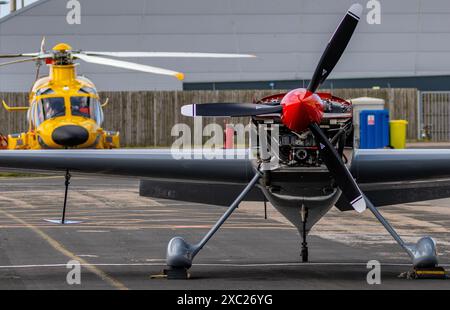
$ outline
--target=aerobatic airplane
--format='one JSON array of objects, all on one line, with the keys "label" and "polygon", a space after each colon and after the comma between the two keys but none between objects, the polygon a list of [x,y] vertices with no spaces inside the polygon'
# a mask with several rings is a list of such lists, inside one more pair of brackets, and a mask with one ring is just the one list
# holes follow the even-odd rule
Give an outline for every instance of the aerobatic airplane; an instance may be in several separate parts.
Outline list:
[{"label": "aerobatic airplane", "polygon": [[[245,156],[237,157],[224,156],[220,159],[212,159],[206,150],[201,158],[187,156],[195,151],[180,151],[175,160],[173,150],[66,150],[10,151],[0,152],[0,167],[25,169],[66,170],[93,173],[142,177],[155,187],[153,196],[180,200],[210,203],[221,205],[228,204],[228,209],[199,243],[190,244],[181,237],[175,237],[169,242],[167,250],[167,276],[174,278],[185,278],[196,256],[242,201],[266,199],[297,228],[302,238],[302,257],[305,263],[308,259],[307,236],[312,227],[334,206],[343,211],[354,210],[355,217],[369,209],[410,257],[414,268],[418,274],[425,269],[438,273],[444,271],[438,267],[438,257],[435,241],[429,236],[421,238],[414,244],[407,244],[378,210],[379,206],[437,198],[450,197],[449,190],[435,181],[450,178],[450,150],[393,150],[389,149],[369,150],[355,150],[350,162],[345,163],[344,147],[352,129],[351,104],[343,100],[317,91],[336,65],[354,33],[362,12],[362,5],[354,4],[350,8],[330,40],[306,89],[295,89],[286,94],[264,99],[258,103],[216,103],[184,106],[181,113],[192,116],[251,116],[253,124],[278,127],[279,137],[275,142],[270,136],[257,145],[270,144],[278,149],[277,165],[269,164],[275,155],[258,150],[256,158],[251,157],[249,150],[223,150],[224,154],[231,152]],[[235,194],[234,198],[223,199],[219,201],[210,196],[224,197],[223,192]],[[265,137],[258,135],[259,141]]]}]

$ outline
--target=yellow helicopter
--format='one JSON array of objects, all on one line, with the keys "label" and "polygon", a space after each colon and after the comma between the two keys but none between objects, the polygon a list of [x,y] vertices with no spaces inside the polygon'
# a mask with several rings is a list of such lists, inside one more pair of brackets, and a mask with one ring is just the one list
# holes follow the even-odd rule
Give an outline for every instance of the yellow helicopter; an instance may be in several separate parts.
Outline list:
[{"label": "yellow helicopter", "polygon": [[[151,66],[101,57],[180,57],[203,58],[239,58],[256,57],[252,55],[238,54],[165,52],[96,52],[74,51],[70,45],[63,43],[58,44],[49,52],[44,51],[45,37],[41,44],[40,52],[34,53],[0,55],[0,58],[28,57],[24,59],[4,63],[0,63],[1,66],[33,61],[37,63],[37,68],[36,80],[29,95],[29,107],[11,107],[3,100],[3,106],[8,111],[22,111],[27,112],[27,119],[29,124],[28,131],[20,134],[10,134],[7,138],[0,136],[0,148],[13,150],[30,149],[94,148],[101,149],[119,148],[120,144],[119,139],[119,132],[111,131],[106,131],[101,127],[104,119],[103,109],[108,103],[108,98],[102,105],[94,83],[85,77],[77,76],[75,60],[79,59],[88,63],[110,66],[144,72],[173,76],[180,80],[184,79],[183,73]],[[45,62],[49,67],[49,75],[39,78],[39,68]]]}]

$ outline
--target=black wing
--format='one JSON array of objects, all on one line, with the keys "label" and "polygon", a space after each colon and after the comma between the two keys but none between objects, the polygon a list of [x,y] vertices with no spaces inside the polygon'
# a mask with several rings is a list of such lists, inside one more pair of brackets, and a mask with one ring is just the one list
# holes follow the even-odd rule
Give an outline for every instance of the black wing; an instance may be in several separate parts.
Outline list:
[{"label": "black wing", "polygon": [[68,169],[75,172],[118,175],[134,177],[195,181],[246,183],[254,176],[253,165],[246,150],[215,152],[217,153],[205,153],[186,151],[187,152],[172,151],[168,149],[153,150],[149,149],[121,149],[119,150],[49,150],[27,151],[0,151],[0,167],[22,169],[28,169],[58,171],[64,171]]},{"label": "black wing", "polygon": [[[381,206],[444,198],[450,197],[450,150],[426,149],[388,150],[381,149],[379,150],[359,150],[355,151],[350,168],[351,173],[356,179],[362,190],[376,206]],[[353,210],[345,198],[342,195],[336,206],[341,210]]]},{"label": "black wing", "polygon": [[[232,157],[233,151],[224,152],[215,159],[207,159],[214,154],[200,154],[193,152],[174,152],[170,150],[124,149],[122,150],[50,150],[28,151],[0,151],[0,167],[22,169],[31,169],[57,171],[71,170],[86,173],[121,175],[146,179],[154,186],[159,186],[160,191],[155,190],[150,194],[156,197],[189,200],[190,193],[194,202],[201,202],[202,195],[196,196],[193,192],[208,192],[206,203],[217,203],[216,193],[237,193],[242,185],[248,182],[254,174],[253,170],[256,165],[246,150],[240,150]],[[366,194],[377,206],[450,197],[450,150],[424,149],[420,150],[357,150],[353,157],[350,170]],[[337,204],[341,210],[345,210],[350,206],[343,196]],[[249,200],[260,200],[264,198],[257,191],[248,197]],[[180,183],[191,182],[190,186],[180,187]]]}]

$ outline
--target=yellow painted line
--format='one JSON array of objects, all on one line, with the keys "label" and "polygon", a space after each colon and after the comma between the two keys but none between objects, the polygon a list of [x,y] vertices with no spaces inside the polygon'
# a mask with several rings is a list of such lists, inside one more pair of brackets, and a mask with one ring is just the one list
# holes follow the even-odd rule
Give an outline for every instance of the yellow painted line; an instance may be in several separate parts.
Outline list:
[{"label": "yellow painted line", "polygon": [[112,286],[120,290],[129,290],[126,286],[117,280],[111,277],[101,270],[68,250],[64,246],[44,232],[38,228],[26,222],[20,218],[3,210],[0,210],[0,214],[1,213],[10,218],[20,223],[34,232],[47,242],[56,250],[62,254],[72,259],[79,261],[83,265],[91,272],[99,276],[102,280],[106,282]]},{"label": "yellow painted line", "polygon": [[[43,176],[41,177],[0,177],[0,181],[12,180],[17,181],[37,180],[54,179],[64,178],[64,176]],[[8,185],[10,184],[5,184]]]},{"label": "yellow painted line", "polygon": [[[70,187],[71,192],[111,192],[111,189],[95,189],[97,190],[84,189],[80,187],[74,186]],[[27,193],[59,193],[64,192],[64,184],[62,184],[61,189],[43,190],[27,190]],[[8,186],[15,185],[20,186],[21,189],[31,188],[35,188],[37,186],[35,185],[25,186],[24,187],[22,183],[9,183]],[[24,192],[17,190],[12,190],[8,191],[0,191],[3,194],[21,194]],[[129,193],[134,193],[138,194],[138,191],[134,191],[130,189]],[[145,197],[140,197],[143,198],[147,198]],[[164,205],[158,204],[162,206]]]}]

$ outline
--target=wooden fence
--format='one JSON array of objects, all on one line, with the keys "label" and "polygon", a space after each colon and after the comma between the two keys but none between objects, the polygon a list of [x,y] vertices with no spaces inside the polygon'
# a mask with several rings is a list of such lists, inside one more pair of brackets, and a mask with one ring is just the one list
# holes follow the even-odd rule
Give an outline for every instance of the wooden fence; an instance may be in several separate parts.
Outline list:
[{"label": "wooden fence", "polygon": [[[102,100],[109,98],[110,103],[105,109],[105,122],[103,127],[107,130],[113,130],[120,131],[122,146],[133,147],[146,146],[154,147],[171,145],[175,138],[171,136],[171,131],[174,124],[183,123],[193,127],[193,119],[182,116],[180,110],[182,105],[194,103],[217,102],[252,102],[256,99],[269,95],[282,92],[283,91],[257,90],[234,90],[232,91],[153,91],[131,92],[104,92],[100,94]],[[347,99],[366,96],[384,99],[393,119],[405,119],[409,121],[408,132],[408,139],[415,139],[417,135],[417,89],[336,89],[331,92],[337,96]],[[20,132],[27,130],[26,112],[7,112],[0,108],[0,133],[4,134]],[[21,106],[27,104],[27,93],[0,93],[0,99],[4,99],[10,106]],[[218,118],[203,119],[203,126],[213,122],[223,124],[225,120]],[[234,123],[248,123],[247,119],[233,119]]]}]

